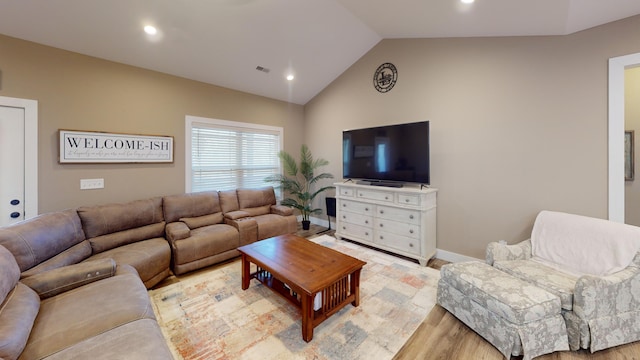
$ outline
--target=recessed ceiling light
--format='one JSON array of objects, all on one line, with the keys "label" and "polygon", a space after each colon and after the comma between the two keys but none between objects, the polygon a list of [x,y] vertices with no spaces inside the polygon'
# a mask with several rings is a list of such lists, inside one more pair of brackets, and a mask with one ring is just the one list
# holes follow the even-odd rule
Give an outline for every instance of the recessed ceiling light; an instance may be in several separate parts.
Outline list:
[{"label": "recessed ceiling light", "polygon": [[474,2],[476,0],[459,0],[463,3],[466,4],[470,4]]},{"label": "recessed ceiling light", "polygon": [[294,75],[292,74],[290,74],[286,76],[286,78],[288,81],[292,81],[294,79]]},{"label": "recessed ceiling light", "polygon": [[145,28],[144,29],[145,33],[150,34],[148,35],[153,35],[157,34],[157,30],[154,26],[148,25],[143,27]]}]

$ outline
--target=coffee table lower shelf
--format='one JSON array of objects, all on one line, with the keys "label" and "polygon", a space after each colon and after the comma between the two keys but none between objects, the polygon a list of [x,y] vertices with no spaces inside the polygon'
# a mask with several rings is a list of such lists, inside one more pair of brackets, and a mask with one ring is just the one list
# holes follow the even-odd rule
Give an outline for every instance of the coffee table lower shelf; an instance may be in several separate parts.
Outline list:
[{"label": "coffee table lower shelf", "polygon": [[[302,311],[302,337],[307,342],[311,341],[313,337],[313,329],[331,316],[350,303],[356,308],[359,304],[359,287],[360,269],[341,278],[318,292],[310,294],[299,288],[294,284],[289,284],[282,281],[275,277],[269,270],[257,265],[257,270],[249,275],[247,279],[255,279],[264,285],[283,297]],[[248,271],[250,261],[245,255],[242,256],[243,272]],[[243,289],[247,290],[249,280],[245,286],[243,277]],[[321,302],[316,300],[317,293]]]}]

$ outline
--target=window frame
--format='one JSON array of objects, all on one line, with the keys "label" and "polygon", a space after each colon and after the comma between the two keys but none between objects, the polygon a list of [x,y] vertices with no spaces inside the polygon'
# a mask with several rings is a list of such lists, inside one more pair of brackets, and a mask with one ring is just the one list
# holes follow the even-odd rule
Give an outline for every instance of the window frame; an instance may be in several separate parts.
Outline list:
[{"label": "window frame", "polygon": [[[280,150],[283,150],[284,138],[283,140],[284,130],[282,127],[258,124],[254,123],[242,122],[201,117],[186,115],[185,118],[185,192],[188,193],[192,192],[192,131],[195,125],[200,124],[204,124],[205,126],[234,128],[250,130],[258,130],[278,133]],[[278,173],[282,174],[282,165],[279,163],[280,168]],[[278,198],[280,197],[278,191],[275,192]]]}]

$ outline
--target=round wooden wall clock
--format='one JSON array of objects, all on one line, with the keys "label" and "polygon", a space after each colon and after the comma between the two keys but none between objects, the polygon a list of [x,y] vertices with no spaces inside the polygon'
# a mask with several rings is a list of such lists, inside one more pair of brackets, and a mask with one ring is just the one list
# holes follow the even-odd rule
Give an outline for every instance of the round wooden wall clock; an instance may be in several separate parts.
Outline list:
[{"label": "round wooden wall clock", "polygon": [[374,74],[373,79],[373,83],[376,90],[382,93],[385,93],[389,91],[393,88],[397,81],[398,74],[397,69],[392,63],[384,63],[377,68]]}]

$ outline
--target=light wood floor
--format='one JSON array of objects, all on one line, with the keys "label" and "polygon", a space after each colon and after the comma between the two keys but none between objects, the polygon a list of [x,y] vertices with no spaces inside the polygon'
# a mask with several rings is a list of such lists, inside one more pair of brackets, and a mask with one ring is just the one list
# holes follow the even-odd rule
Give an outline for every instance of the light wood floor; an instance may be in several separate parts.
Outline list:
[{"label": "light wood floor", "polygon": [[[393,360],[448,359],[500,360],[504,358],[498,350],[440,306],[436,305],[418,329],[396,355]],[[558,352],[538,357],[535,360],[623,360],[640,359],[640,342],[624,345],[590,354],[586,349],[576,352]],[[520,359],[523,357],[512,357],[512,359]]]}]

